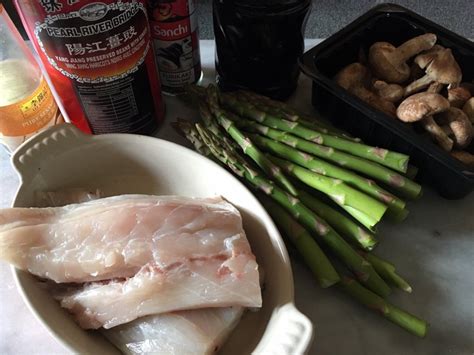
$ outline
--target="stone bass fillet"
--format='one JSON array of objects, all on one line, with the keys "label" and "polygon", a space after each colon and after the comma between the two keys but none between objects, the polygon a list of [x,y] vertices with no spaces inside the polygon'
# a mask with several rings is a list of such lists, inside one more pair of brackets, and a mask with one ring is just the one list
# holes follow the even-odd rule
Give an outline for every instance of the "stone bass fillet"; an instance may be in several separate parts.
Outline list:
[{"label": "stone bass fillet", "polygon": [[87,283],[82,287],[61,296],[61,305],[74,314],[83,328],[113,327],[147,315],[195,308],[238,306],[249,307],[261,307],[261,300],[258,267],[242,226],[241,216],[236,208],[221,198],[203,199],[168,196],[122,195],[62,207],[44,208],[16,208],[0,210],[0,259],[11,263],[19,268],[59,283]]}]

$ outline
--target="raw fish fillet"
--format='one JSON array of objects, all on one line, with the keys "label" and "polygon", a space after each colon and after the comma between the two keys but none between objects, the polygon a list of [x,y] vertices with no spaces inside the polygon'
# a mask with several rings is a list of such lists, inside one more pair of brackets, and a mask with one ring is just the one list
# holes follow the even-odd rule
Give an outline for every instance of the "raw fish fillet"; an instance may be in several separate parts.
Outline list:
[{"label": "raw fish fillet", "polygon": [[117,280],[94,282],[56,295],[62,306],[72,313],[79,325],[86,329],[111,328],[147,315],[183,310],[212,307],[225,307],[232,306],[261,307],[261,296],[256,262],[248,255],[242,254],[226,259],[220,256],[185,261],[176,263],[165,269],[159,267],[155,265],[146,265],[134,276],[125,280]]},{"label": "raw fish fillet", "polygon": [[183,355],[199,355],[212,354],[219,350],[221,346],[239,321],[243,313],[243,307],[227,307],[225,308],[212,308],[169,313],[144,317],[137,320],[102,332],[108,339],[125,354],[155,354],[166,355],[170,354]]},{"label": "raw fish fillet", "polygon": [[83,328],[110,328],[147,315],[187,309],[234,306],[261,307],[261,297],[258,268],[242,227],[241,215],[233,206],[220,198],[208,199],[197,199],[169,196],[124,195],[56,208],[20,208],[0,210],[0,258],[8,261],[39,276],[48,278],[57,282],[91,282],[79,288],[75,287],[60,296],[62,306],[68,309]]},{"label": "raw fish fillet", "polygon": [[[106,330],[102,330],[102,334],[125,354],[160,354],[205,355],[217,352],[235,327],[243,314],[244,307],[205,308],[194,310],[180,311],[142,317],[134,321]],[[81,189],[37,193],[37,206],[59,206],[92,200],[102,197],[100,191],[91,192]],[[53,292],[59,293],[64,286],[55,283],[48,288]],[[76,289],[83,288],[77,284]]]},{"label": "raw fish fillet", "polygon": [[242,227],[241,217],[237,209],[221,198],[199,199],[171,196],[121,195],[63,207],[43,208],[14,208],[0,210],[0,259],[8,262],[21,269],[26,270],[38,276],[48,278],[58,282],[86,282],[133,276],[146,264],[153,263],[162,268],[166,268],[176,262],[205,256],[216,255],[228,257],[239,254],[244,254],[253,257]]}]

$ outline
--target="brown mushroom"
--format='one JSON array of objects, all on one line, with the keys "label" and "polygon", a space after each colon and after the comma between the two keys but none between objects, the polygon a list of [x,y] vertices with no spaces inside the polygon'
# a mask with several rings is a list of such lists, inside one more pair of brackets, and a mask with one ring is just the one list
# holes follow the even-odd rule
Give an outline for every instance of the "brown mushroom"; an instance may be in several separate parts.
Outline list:
[{"label": "brown mushroom", "polygon": [[450,49],[431,51],[428,56],[426,53],[420,55],[415,58],[415,62],[422,68],[425,69],[426,75],[416,80],[408,85],[405,90],[405,96],[408,96],[425,88],[435,81],[447,85],[457,85],[461,82],[462,76],[461,70]]},{"label": "brown mushroom", "polygon": [[473,124],[474,126],[474,97],[471,97],[464,105],[462,111],[463,109],[463,111],[469,119],[472,125]]},{"label": "brown mushroom", "polygon": [[449,102],[442,96],[436,93],[429,93],[425,92],[421,93],[415,94],[405,99],[397,108],[397,115],[399,119],[405,122],[415,122],[420,121],[420,123],[424,128],[438,143],[444,150],[450,151],[454,143],[434,120],[432,115],[445,111],[449,108]]},{"label": "brown mushroom", "polygon": [[367,88],[367,84],[369,81],[370,73],[366,67],[359,63],[353,63],[344,68],[336,75],[335,79],[338,84],[339,85],[351,93],[375,108],[380,110],[389,115],[395,116],[395,107],[392,103],[381,98]]},{"label": "brown mushroom", "polygon": [[441,51],[447,49],[442,46],[437,44],[430,49],[419,54],[415,59],[414,63],[421,69],[422,69],[426,68],[429,63],[436,57],[438,51]]},{"label": "brown mushroom", "polygon": [[448,88],[448,102],[449,100],[451,106],[453,107],[462,108],[466,102],[470,99],[472,95],[470,94],[469,90],[463,87],[459,86],[458,87],[452,88]]},{"label": "brown mushroom", "polygon": [[440,113],[436,115],[436,119],[442,124],[444,125],[444,129],[454,142],[457,148],[461,149],[465,148],[469,145],[472,140],[474,132],[473,131],[473,127],[471,123],[466,115],[460,108],[450,107],[449,109]]},{"label": "brown mushroom", "polygon": [[451,154],[453,157],[459,160],[463,163],[468,167],[472,169],[474,169],[474,155],[468,152],[464,151],[452,151]]},{"label": "brown mushroom", "polygon": [[375,76],[389,83],[403,83],[409,78],[410,72],[410,68],[406,62],[410,58],[423,51],[432,48],[436,41],[436,35],[428,33],[411,39],[404,43],[399,47],[395,47],[391,44],[387,42],[375,42],[369,49],[368,60]]},{"label": "brown mushroom", "polygon": [[442,90],[444,86],[444,85],[438,82],[434,82],[430,84],[427,90],[427,92],[434,93],[440,93]]},{"label": "brown mushroom", "polygon": [[373,88],[375,93],[380,97],[388,101],[396,103],[402,99],[404,94],[404,88],[397,84],[389,84],[384,81],[380,80],[375,80],[373,83]]},{"label": "brown mushroom", "polygon": [[399,119],[405,122],[415,122],[420,120],[427,116],[430,116],[447,110],[450,106],[448,101],[442,96],[436,93],[430,93],[424,92],[422,93],[414,94],[401,102],[397,109],[397,115]]}]

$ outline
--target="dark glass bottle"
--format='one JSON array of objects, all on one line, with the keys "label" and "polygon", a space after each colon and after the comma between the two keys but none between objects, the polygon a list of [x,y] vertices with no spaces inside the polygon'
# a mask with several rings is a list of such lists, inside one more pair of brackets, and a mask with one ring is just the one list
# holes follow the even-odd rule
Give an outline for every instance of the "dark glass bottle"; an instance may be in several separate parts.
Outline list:
[{"label": "dark glass bottle", "polygon": [[304,29],[311,5],[311,0],[213,0],[213,18],[216,47],[216,59],[217,81],[220,88],[224,90],[249,89],[276,99],[285,99],[295,90],[299,76],[298,57],[304,53]]}]

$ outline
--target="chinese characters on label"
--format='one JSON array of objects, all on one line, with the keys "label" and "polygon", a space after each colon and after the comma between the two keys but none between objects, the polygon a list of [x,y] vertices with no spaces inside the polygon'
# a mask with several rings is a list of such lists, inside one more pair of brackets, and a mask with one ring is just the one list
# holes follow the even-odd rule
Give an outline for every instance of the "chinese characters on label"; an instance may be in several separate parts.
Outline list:
[{"label": "chinese characters on label", "polygon": [[[59,1],[60,0],[39,0],[40,5],[42,6],[47,13],[50,13],[55,12],[61,10],[63,6]],[[67,0],[67,5],[73,5],[79,2],[81,0]]]},{"label": "chinese characters on label", "polygon": [[40,3],[41,5],[47,13],[50,13],[55,12],[61,10],[63,5],[57,0],[40,0]]},{"label": "chinese characters on label", "polygon": [[116,48],[125,43],[137,35],[137,33],[134,26],[130,26],[127,30],[121,33],[117,34],[107,37],[104,41],[100,41],[88,43],[66,43],[65,45],[68,50],[69,55],[84,55]]}]

